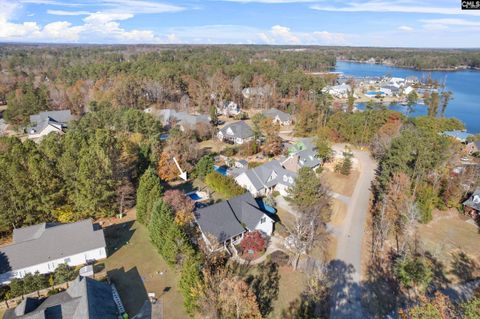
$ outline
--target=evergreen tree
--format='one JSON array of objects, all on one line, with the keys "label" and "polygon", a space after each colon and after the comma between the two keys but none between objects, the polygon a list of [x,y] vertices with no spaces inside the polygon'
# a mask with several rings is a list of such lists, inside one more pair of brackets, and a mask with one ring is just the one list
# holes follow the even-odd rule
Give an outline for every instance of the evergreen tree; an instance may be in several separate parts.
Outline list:
[{"label": "evergreen tree", "polygon": [[206,176],[210,173],[214,171],[214,158],[212,154],[207,154],[209,155],[204,155],[197,163],[195,167],[194,174],[195,177],[204,180]]},{"label": "evergreen tree", "polygon": [[184,252],[186,241],[185,236],[180,227],[175,222],[172,210],[168,205],[161,200],[158,200],[154,205],[151,218],[148,227],[150,238],[153,244],[157,249],[160,255],[164,258],[167,263],[171,265],[175,264],[180,253]]},{"label": "evergreen tree", "polygon": [[201,265],[199,261],[197,256],[191,254],[183,261],[181,273],[180,278],[179,286],[182,293],[185,307],[188,313],[192,315],[197,308],[197,303],[199,296],[201,292],[201,275],[200,271]]},{"label": "evergreen tree", "polygon": [[328,222],[331,214],[329,207],[330,207],[330,200],[329,189],[324,185],[321,180],[312,169],[304,167],[299,170],[293,186],[289,188],[287,200],[298,210],[306,214],[310,214],[313,216],[318,216],[322,222]]},{"label": "evergreen tree", "polygon": [[136,201],[137,203],[136,208],[137,220],[144,225],[148,225],[154,204],[161,198],[162,192],[161,181],[152,168],[148,168],[144,173],[140,179],[140,182],[137,190]]}]

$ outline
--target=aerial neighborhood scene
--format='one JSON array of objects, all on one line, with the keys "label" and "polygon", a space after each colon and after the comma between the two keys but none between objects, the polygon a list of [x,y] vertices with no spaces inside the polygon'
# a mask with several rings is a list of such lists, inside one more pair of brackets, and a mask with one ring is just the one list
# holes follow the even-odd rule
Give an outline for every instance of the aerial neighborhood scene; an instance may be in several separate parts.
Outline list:
[{"label": "aerial neighborhood scene", "polygon": [[480,36],[480,4],[475,1],[420,1],[223,0],[205,1],[129,0],[0,0],[0,318],[9,319],[244,319],[381,319],[480,319]]}]

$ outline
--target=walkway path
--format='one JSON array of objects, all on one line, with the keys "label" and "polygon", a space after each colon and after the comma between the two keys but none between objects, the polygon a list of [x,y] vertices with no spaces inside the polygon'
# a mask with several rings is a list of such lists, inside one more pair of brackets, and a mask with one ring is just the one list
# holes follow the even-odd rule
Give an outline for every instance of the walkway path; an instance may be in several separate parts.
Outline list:
[{"label": "walkway path", "polygon": [[[360,289],[362,245],[367,214],[369,210],[369,206],[371,194],[370,187],[375,176],[376,162],[372,159],[367,151],[354,150],[353,153],[358,162],[360,174],[352,196],[348,201],[348,209],[343,224],[335,228],[335,233],[337,236],[337,245],[336,258],[332,263],[332,268],[333,272],[337,277],[331,293],[332,308],[329,316],[334,319],[353,318],[364,318],[361,302]],[[342,152],[345,145],[338,144],[333,147],[338,152]]]},{"label": "walkway path", "polygon": [[284,243],[284,239],[280,237],[276,236],[271,236],[270,241],[265,253],[260,257],[252,261],[246,260],[241,258],[237,255],[233,255],[232,259],[241,264],[245,264],[254,265],[259,264],[265,261],[268,256],[276,251],[285,251]]}]

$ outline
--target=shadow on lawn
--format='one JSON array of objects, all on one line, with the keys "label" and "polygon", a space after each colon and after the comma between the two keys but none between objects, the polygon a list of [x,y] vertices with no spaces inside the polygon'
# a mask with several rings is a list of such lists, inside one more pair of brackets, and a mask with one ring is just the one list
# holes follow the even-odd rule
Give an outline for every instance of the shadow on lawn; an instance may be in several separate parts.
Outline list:
[{"label": "shadow on lawn", "polygon": [[107,245],[107,251],[109,256],[114,255],[117,250],[118,250],[129,242],[132,236],[135,231],[132,227],[135,221],[131,220],[133,221],[129,221],[122,223],[118,224],[114,224],[104,228],[104,232]]},{"label": "shadow on lawn", "polygon": [[119,292],[122,301],[128,314],[132,317],[140,311],[148,299],[148,295],[141,276],[136,266],[127,271],[122,268],[115,269],[108,271],[108,277],[112,283],[114,283]]}]

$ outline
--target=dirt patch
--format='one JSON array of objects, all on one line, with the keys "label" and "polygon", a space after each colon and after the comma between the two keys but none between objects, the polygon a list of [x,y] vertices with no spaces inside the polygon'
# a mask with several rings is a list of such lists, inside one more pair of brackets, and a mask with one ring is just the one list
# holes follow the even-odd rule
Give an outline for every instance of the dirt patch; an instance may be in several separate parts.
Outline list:
[{"label": "dirt patch", "polygon": [[360,173],[358,170],[352,170],[351,174],[347,176],[325,169],[321,175],[331,188],[332,191],[346,196],[352,196],[356,184]]},{"label": "dirt patch", "polygon": [[332,202],[332,215],[331,219],[330,224],[337,226],[341,225],[344,221],[345,217],[347,213],[348,207],[346,204],[341,201],[337,199],[333,199]]},{"label": "dirt patch", "polygon": [[203,141],[198,144],[198,148],[202,150],[208,151],[214,153],[219,153],[228,146],[228,145],[219,140],[218,140],[216,136],[212,137],[214,138],[204,141]]}]

